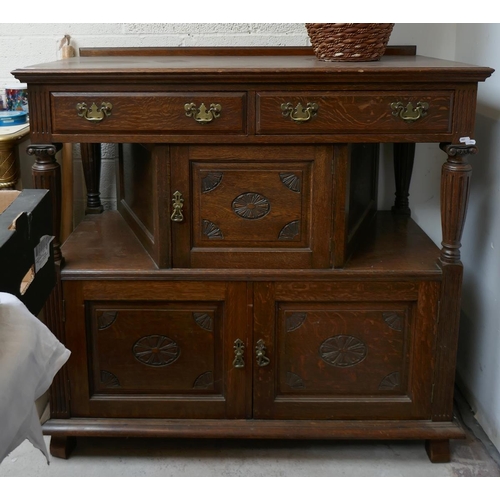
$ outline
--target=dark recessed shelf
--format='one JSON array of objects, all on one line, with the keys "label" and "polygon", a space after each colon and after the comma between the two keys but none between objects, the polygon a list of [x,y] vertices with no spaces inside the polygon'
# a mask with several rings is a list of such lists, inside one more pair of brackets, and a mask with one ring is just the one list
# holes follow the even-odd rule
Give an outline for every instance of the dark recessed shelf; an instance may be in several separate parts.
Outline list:
[{"label": "dark recessed shelf", "polygon": [[[225,280],[296,280],[313,278],[329,280],[379,278],[389,279],[416,277],[420,279],[427,277],[435,278],[441,274],[437,261],[439,250],[433,242],[411,218],[394,215],[390,212],[380,211],[376,216],[345,267],[341,269],[307,270],[282,269],[257,270],[233,269],[224,269]],[[63,279],[93,279],[97,278],[120,279],[203,279],[212,280],[222,274],[220,269],[162,269],[158,268],[118,211],[108,211],[98,215],[89,215],[78,226],[65,243],[63,247],[66,262],[62,273]]]}]

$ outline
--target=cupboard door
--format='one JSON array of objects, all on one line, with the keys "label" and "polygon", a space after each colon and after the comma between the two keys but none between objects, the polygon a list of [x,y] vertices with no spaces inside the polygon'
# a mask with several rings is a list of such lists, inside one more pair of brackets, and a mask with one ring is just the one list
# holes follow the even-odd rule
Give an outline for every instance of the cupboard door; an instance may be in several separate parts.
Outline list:
[{"label": "cupboard door", "polygon": [[186,283],[78,282],[66,284],[68,312],[78,319],[68,327],[68,345],[74,354],[70,367],[72,400],[71,409],[73,416],[87,416],[193,418],[243,418],[245,414],[245,368],[233,365],[235,344],[239,339],[244,347],[241,363],[245,364],[245,348],[247,344],[246,307],[246,285],[241,283]]},{"label": "cupboard door", "polygon": [[307,419],[311,418],[334,419],[423,419],[430,418],[432,379],[432,362],[439,283],[429,282],[413,283],[297,283],[257,284],[255,288],[255,343],[265,347],[265,354],[270,363],[262,365],[256,358],[254,372],[254,418]]},{"label": "cupboard door", "polygon": [[[173,241],[173,267],[214,268],[326,268],[331,266],[331,246],[333,202],[332,183],[332,148],[328,146],[212,146],[172,147],[171,173],[171,198],[182,196],[182,216],[172,223]],[[176,218],[172,209],[172,219]]]}]

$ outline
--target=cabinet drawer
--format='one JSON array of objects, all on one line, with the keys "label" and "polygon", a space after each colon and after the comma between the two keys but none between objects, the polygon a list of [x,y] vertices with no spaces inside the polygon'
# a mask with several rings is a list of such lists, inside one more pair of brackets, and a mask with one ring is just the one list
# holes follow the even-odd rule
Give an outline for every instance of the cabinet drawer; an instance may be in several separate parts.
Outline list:
[{"label": "cabinet drawer", "polygon": [[261,92],[257,94],[257,122],[256,129],[258,134],[325,134],[355,132],[376,132],[405,133],[412,132],[445,133],[451,131],[452,101],[452,91],[428,91],[403,93],[385,92],[360,92],[321,92],[301,93]]},{"label": "cabinet drawer", "polygon": [[58,133],[78,132],[83,133],[132,131],[140,133],[144,132],[163,131],[183,134],[190,133],[203,134],[220,133],[243,134],[245,130],[246,104],[245,93],[175,93],[157,92],[139,93],[135,92],[75,93],[56,93],[51,93],[53,132]]}]

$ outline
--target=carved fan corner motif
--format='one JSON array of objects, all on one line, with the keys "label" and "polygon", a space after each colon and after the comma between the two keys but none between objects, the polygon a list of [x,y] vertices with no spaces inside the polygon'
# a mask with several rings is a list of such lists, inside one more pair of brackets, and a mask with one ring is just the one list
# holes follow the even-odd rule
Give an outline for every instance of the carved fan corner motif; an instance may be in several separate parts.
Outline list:
[{"label": "carved fan corner motif", "polygon": [[286,377],[286,383],[290,388],[295,389],[305,389],[305,385],[303,379],[298,375],[292,372],[287,372]]},{"label": "carved fan corner motif", "polygon": [[224,239],[223,233],[217,225],[209,220],[203,219],[202,224],[202,233],[210,239]]},{"label": "carved fan corner motif", "polygon": [[282,182],[287,188],[294,192],[299,193],[301,192],[301,179],[296,175],[292,173],[280,173],[279,175]]},{"label": "carved fan corner motif", "polygon": [[278,240],[292,240],[298,236],[300,232],[300,224],[298,220],[296,220],[288,223],[282,228],[278,236]]},{"label": "carved fan corner motif", "polygon": [[209,331],[213,331],[213,319],[211,315],[207,313],[192,313],[194,321],[198,324],[196,325],[200,326],[203,329]]},{"label": "carved fan corner motif", "polygon": [[213,385],[213,375],[211,371],[206,371],[208,372],[203,373],[199,376],[198,376],[193,385],[193,389],[208,389],[212,387]]},{"label": "carved fan corner motif", "polygon": [[384,320],[388,326],[392,329],[397,331],[401,331],[403,330],[404,322],[404,318],[399,314],[395,312],[384,312],[383,315]]},{"label": "carved fan corner motif", "polygon": [[108,328],[109,327],[116,321],[118,313],[117,311],[103,311],[98,314],[97,321],[99,330],[103,330]]},{"label": "carved fan corner motif", "polygon": [[219,172],[209,172],[206,176],[202,178],[201,184],[202,188],[202,193],[207,193],[214,190],[218,187],[221,182],[223,178],[223,173]]},{"label": "carved fan corner motif", "polygon": [[100,381],[103,386],[110,389],[115,388],[120,388],[121,386],[118,378],[112,373],[108,371],[101,370],[100,375]]},{"label": "carved fan corner motif", "polygon": [[382,380],[379,385],[378,389],[381,390],[393,390],[399,388],[400,384],[400,373],[398,372],[392,372],[382,379]]},{"label": "carved fan corner motif", "polygon": [[308,313],[302,312],[295,312],[286,316],[286,331],[291,332],[300,328],[306,319]]}]

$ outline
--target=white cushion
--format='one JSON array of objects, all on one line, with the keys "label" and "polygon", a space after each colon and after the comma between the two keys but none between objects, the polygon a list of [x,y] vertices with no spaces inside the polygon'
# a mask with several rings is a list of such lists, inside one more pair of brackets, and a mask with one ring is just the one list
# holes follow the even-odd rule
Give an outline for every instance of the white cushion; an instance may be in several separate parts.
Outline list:
[{"label": "white cushion", "polygon": [[49,462],[49,457],[43,438],[42,431],[34,401],[48,389],[55,375],[70,356],[70,351],[65,348],[45,325],[29,312],[23,303],[13,295],[0,292],[0,462],[13,450],[26,439],[43,452]]}]

